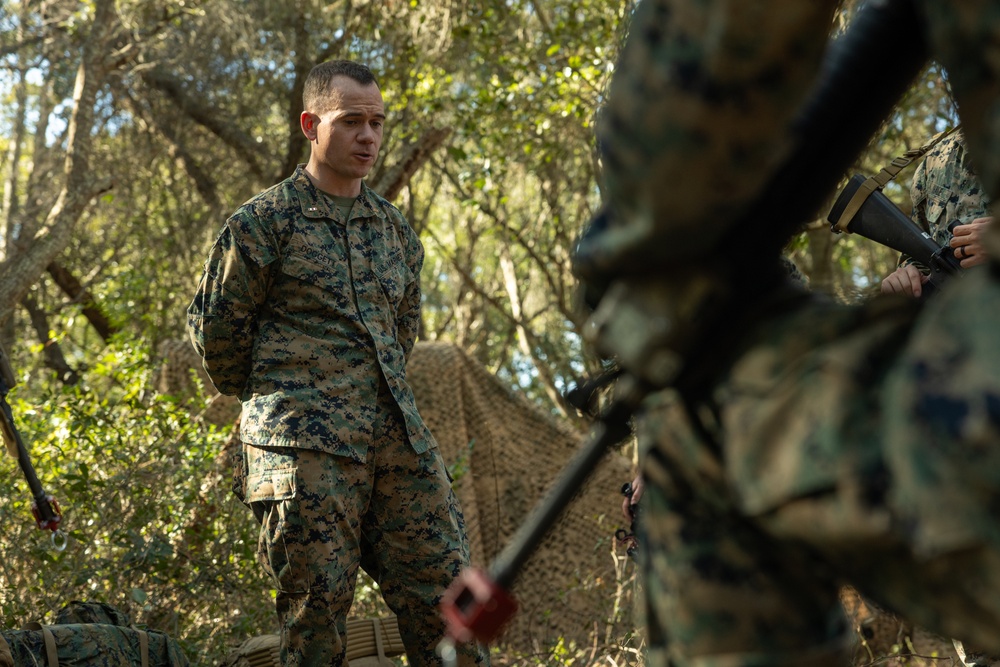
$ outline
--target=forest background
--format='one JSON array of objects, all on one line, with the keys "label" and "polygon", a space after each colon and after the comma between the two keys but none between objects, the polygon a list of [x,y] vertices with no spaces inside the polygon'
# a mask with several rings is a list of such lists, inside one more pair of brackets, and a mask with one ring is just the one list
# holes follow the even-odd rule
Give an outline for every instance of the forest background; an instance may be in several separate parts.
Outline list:
[{"label": "forest background", "polygon": [[[518,393],[584,432],[590,425],[564,398],[565,391],[602,366],[582,340],[583,315],[570,265],[574,243],[601,202],[600,164],[593,129],[635,3],[627,0],[333,0],[0,0],[0,340],[11,356],[19,384],[8,397],[45,487],[65,504],[69,547],[57,553],[29,516],[30,495],[13,459],[0,463],[0,622],[7,629],[41,617],[71,599],[101,599],[126,607],[135,619],[176,636],[196,664],[216,664],[235,638],[273,631],[269,592],[254,563],[255,532],[245,512],[221,490],[212,502],[228,510],[190,522],[206,502],[203,482],[216,468],[220,444],[228,434],[193,419],[190,404],[152,390],[161,342],[184,338],[185,314],[209,247],[230,211],[253,194],[287,176],[308,154],[298,124],[303,80],[313,64],[345,57],[369,63],[378,75],[389,115],[382,155],[367,182],[401,209],[426,245],[422,340],[454,342]],[[815,289],[845,300],[864,299],[895,266],[896,254],[861,238],[832,234],[821,215],[789,244],[789,253]],[[868,175],[957,120],[940,71],[931,65],[914,85],[854,169]],[[622,664],[636,659],[622,642],[595,651],[552,647],[526,661],[541,664]],[[909,169],[886,192],[907,212]],[[831,30],[842,30],[858,3],[846,2]]]}]

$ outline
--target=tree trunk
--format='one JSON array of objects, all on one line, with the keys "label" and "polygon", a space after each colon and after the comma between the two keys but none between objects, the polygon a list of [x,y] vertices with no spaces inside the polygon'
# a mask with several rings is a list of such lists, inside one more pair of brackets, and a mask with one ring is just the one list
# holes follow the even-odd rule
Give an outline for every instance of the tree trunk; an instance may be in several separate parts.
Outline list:
[{"label": "tree trunk", "polygon": [[808,245],[810,254],[809,271],[809,282],[812,289],[825,294],[831,294],[835,291],[834,276],[834,266],[832,261],[833,251],[833,235],[826,223],[817,225],[811,225],[808,229],[807,234],[809,241]]},{"label": "tree trunk", "polygon": [[33,297],[29,294],[22,301],[22,305],[28,313],[39,340],[42,345],[46,366],[55,371],[60,381],[68,385],[76,385],[79,381],[79,375],[68,363],[57,341],[52,339],[49,334],[50,329],[47,316],[43,308],[39,306]]},{"label": "tree trunk", "polygon": [[403,187],[407,185],[412,177],[430,158],[437,149],[441,146],[451,133],[449,129],[434,128],[426,132],[417,140],[404,147],[399,151],[400,157],[393,165],[380,171],[369,185],[374,190],[389,201],[394,201]]},{"label": "tree trunk", "polygon": [[520,295],[518,289],[514,263],[505,249],[500,258],[500,263],[504,278],[504,283],[510,300],[513,319],[518,335],[518,344],[522,353],[531,360],[536,369],[539,378],[548,397],[563,418],[568,417],[564,398],[556,386],[549,366],[536,356],[535,351],[539,347],[534,335],[524,321]]},{"label": "tree trunk", "polygon": [[103,60],[107,44],[107,35],[114,22],[114,0],[97,0],[90,34],[84,46],[81,61],[78,68],[73,98],[74,107],[67,129],[66,148],[63,168],[64,182],[40,229],[30,238],[18,238],[17,252],[10,252],[0,266],[0,293],[6,296],[0,303],[0,324],[9,320],[16,306],[26,295],[48,266],[68,245],[75,225],[91,200],[111,185],[98,183],[88,165],[92,144],[95,100],[106,75]]},{"label": "tree trunk", "polygon": [[24,69],[19,69],[18,74],[18,79],[15,85],[15,95],[16,105],[15,110],[14,129],[9,148],[7,160],[9,172],[4,182],[2,208],[5,218],[0,243],[2,247],[1,258],[6,256],[16,234],[16,229],[14,222],[18,219],[20,206],[18,168],[23,144],[25,137],[25,122],[27,91],[26,74]]}]

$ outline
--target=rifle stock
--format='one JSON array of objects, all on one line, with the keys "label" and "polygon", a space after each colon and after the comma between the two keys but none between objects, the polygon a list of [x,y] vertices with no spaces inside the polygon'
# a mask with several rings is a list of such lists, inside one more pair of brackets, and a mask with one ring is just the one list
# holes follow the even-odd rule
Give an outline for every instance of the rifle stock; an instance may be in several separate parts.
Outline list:
[{"label": "rifle stock", "polygon": [[931,236],[918,227],[890,200],[879,190],[873,191],[851,220],[845,223],[840,220],[841,215],[856,192],[867,179],[863,176],[855,173],[838,197],[827,218],[833,231],[837,233],[844,231],[857,234],[893,249],[910,257],[929,271],[929,283],[938,289],[950,278],[960,274],[963,270],[950,247],[938,245]]}]

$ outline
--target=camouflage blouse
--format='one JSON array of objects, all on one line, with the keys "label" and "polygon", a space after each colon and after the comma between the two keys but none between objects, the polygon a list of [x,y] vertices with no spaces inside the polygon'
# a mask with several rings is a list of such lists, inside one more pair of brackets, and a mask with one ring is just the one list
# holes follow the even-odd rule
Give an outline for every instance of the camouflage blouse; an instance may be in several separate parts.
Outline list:
[{"label": "camouflage blouse", "polygon": [[299,165],[294,175],[245,202],[227,221],[209,255],[198,290],[188,310],[188,331],[215,386],[224,394],[240,396],[243,404],[241,437],[248,445],[309,448],[364,460],[373,430],[380,377],[384,378],[405,419],[409,442],[418,453],[437,445],[418,412],[405,372],[406,360],[414,344],[419,325],[421,296],[419,278],[424,254],[419,238],[394,206],[364,185],[347,219],[330,198],[316,189]]},{"label": "camouflage blouse", "polygon": [[930,151],[914,172],[911,188],[911,198],[913,205],[912,220],[930,234],[939,245],[946,245],[953,236],[948,226],[954,222],[961,224],[971,223],[974,219],[989,216],[989,201],[973,169],[961,132],[957,132],[944,139]]}]

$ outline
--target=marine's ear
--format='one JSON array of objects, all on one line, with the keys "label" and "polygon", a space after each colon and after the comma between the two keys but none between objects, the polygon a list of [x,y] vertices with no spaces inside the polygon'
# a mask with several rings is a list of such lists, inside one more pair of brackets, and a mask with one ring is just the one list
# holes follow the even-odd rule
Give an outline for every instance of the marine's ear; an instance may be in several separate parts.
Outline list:
[{"label": "marine's ear", "polygon": [[303,111],[300,116],[300,127],[306,138],[310,141],[315,141],[317,134],[317,127],[320,120],[318,116],[307,111]]}]

